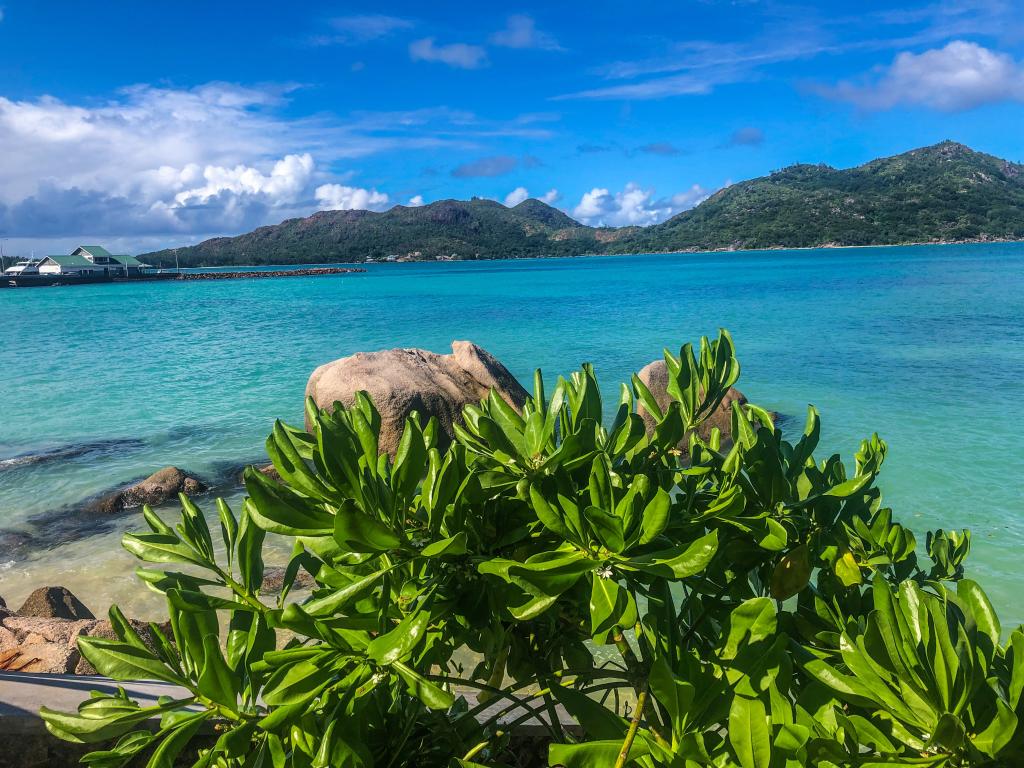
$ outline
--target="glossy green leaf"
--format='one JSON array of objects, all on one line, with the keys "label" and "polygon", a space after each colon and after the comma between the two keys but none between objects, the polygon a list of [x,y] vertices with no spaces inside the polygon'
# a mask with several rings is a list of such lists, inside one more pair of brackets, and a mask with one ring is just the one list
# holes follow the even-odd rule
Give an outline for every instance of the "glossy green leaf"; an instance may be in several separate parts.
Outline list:
[{"label": "glossy green leaf", "polygon": [[772,747],[767,712],[761,699],[735,695],[729,710],[728,727],[728,736],[737,760],[742,768],[768,768],[771,761]]},{"label": "glossy green leaf", "polygon": [[680,579],[699,573],[710,563],[718,548],[718,531],[712,531],[685,547],[679,546],[645,555],[633,557],[622,563],[622,567],[642,571],[661,578]]},{"label": "glossy green leaf", "polygon": [[388,632],[372,640],[367,648],[367,656],[378,664],[384,666],[400,660],[409,655],[415,647],[423,641],[427,627],[430,621],[430,612],[420,608],[405,618]]},{"label": "glossy green leaf", "polygon": [[352,506],[347,506],[338,510],[334,518],[334,538],[338,543],[352,552],[369,553],[383,552],[401,547],[404,543],[399,536],[381,521],[373,518]]}]

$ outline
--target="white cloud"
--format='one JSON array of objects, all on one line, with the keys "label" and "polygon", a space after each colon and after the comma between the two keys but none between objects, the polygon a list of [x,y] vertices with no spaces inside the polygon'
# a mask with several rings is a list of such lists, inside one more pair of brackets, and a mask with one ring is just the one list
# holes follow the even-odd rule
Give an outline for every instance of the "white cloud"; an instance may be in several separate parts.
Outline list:
[{"label": "white cloud", "polygon": [[645,226],[661,222],[681,211],[692,207],[708,197],[710,193],[695,183],[689,190],[664,198],[655,198],[653,189],[645,189],[630,181],[621,192],[612,193],[606,188],[596,187],[584,194],[572,214],[580,222],[593,226]]},{"label": "white cloud", "polygon": [[732,80],[726,76],[681,74],[634,83],[596,88],[553,97],[554,100],[580,99],[598,100],[615,99],[646,100],[682,95],[704,95],[710,93],[715,85]]},{"label": "white cloud", "polygon": [[358,191],[325,198],[329,204],[381,207],[383,191],[363,190],[346,174],[328,171],[346,160],[388,151],[432,150],[479,151],[481,141],[496,136],[544,137],[551,132],[515,117],[504,122],[484,119],[468,112],[440,108],[398,112],[355,113],[348,117],[293,118],[282,114],[290,90],[286,86],[255,88],[215,82],[188,90],[137,86],[121,90],[100,104],[84,106],[48,97],[22,101],[0,97],[0,232],[36,251],[79,237],[119,243],[127,252],[224,234],[234,234],[318,210],[317,188],[336,185]]},{"label": "white cloud", "polygon": [[332,18],[329,23],[337,34],[318,36],[313,39],[314,44],[324,45],[333,43],[351,45],[363,43],[379,39],[387,36],[398,30],[411,28],[414,24],[409,20],[397,17],[379,14],[369,14]]},{"label": "white cloud", "polygon": [[337,184],[325,184],[316,188],[315,197],[321,208],[325,210],[382,210],[389,206],[389,198],[387,194],[381,193],[374,189],[359,188]]},{"label": "white cloud", "polygon": [[[225,192],[235,195],[263,195],[277,202],[295,202],[309,182],[314,166],[311,154],[305,153],[301,155],[289,155],[275,163],[269,174],[264,174],[256,168],[244,165],[238,165],[232,168],[208,165],[201,172],[201,177],[205,183],[199,186],[187,188],[174,195],[176,205],[183,206],[194,201],[204,203]],[[190,165],[179,171],[163,167],[157,173],[173,183],[186,184],[199,176],[198,166]]]},{"label": "white cloud", "polygon": [[[520,186],[510,192],[504,199],[504,204],[508,207],[513,207],[526,200],[531,197],[527,188]],[[537,199],[549,205],[554,205],[562,198],[557,188],[553,188]]]},{"label": "white cloud", "polygon": [[991,50],[972,42],[956,40],[941,48],[929,50],[919,54],[905,52],[898,54],[891,65],[863,84],[843,82],[831,88],[820,89],[825,95],[853,103],[864,109],[883,110],[901,106],[924,107],[946,112],[965,111],[985,104],[1006,101],[1024,101],[1024,65],[1007,54]]},{"label": "white cloud", "polygon": [[549,34],[537,29],[534,19],[528,15],[517,14],[508,17],[505,28],[493,34],[490,39],[491,43],[498,46],[516,49],[522,49],[533,48],[545,50],[563,50],[556,40]]},{"label": "white cloud", "polygon": [[276,110],[288,91],[282,88],[258,89],[214,82],[188,91],[137,86],[122,90],[117,97],[95,107],[76,106],[47,96],[33,101],[14,101],[0,96],[0,146],[4,147],[5,161],[0,167],[0,226],[10,237],[51,239],[79,235],[151,237],[160,234],[176,240],[185,235],[233,233],[314,210],[313,185],[331,180],[330,175],[317,169],[314,156],[333,162],[340,155],[330,147],[352,136],[350,150],[362,154],[374,151],[375,136],[364,139],[354,130],[337,124],[277,117]]},{"label": "white cloud", "polygon": [[[698,184],[693,184],[689,189],[673,195],[668,198],[658,201],[657,206],[662,208],[666,208],[670,211],[669,216],[694,207],[710,197],[716,190],[709,190]],[[722,186],[729,186],[731,182],[727,182]]]},{"label": "white cloud", "polygon": [[419,207],[424,205],[425,203],[423,196],[418,194],[409,199],[407,205],[410,207]]},{"label": "white cloud", "polygon": [[512,207],[520,203],[529,198],[528,190],[524,186],[519,186],[510,192],[504,199],[505,206]]},{"label": "white cloud", "polygon": [[462,43],[455,43],[444,45],[437,45],[436,39],[431,37],[413,41],[409,46],[409,53],[412,61],[440,62],[452,67],[467,69],[475,69],[485,65],[488,61],[484,47]]}]

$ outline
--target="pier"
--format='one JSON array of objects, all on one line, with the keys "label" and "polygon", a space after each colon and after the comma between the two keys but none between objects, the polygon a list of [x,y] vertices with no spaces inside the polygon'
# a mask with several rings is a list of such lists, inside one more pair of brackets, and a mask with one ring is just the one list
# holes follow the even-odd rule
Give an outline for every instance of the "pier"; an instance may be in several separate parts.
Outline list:
[{"label": "pier", "polygon": [[143,272],[125,277],[106,274],[89,274],[83,273],[61,274],[26,274],[14,276],[4,274],[0,281],[0,288],[47,287],[85,285],[107,283],[122,283],[180,281],[196,281],[246,279],[262,279],[288,277],[326,276],[365,272],[365,269],[357,267],[317,267],[290,269],[223,271],[217,272]]}]

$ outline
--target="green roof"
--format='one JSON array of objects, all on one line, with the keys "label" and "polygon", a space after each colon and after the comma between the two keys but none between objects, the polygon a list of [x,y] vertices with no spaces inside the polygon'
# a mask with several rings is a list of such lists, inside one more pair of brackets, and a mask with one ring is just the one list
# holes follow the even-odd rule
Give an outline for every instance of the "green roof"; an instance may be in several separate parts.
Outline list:
[{"label": "green roof", "polygon": [[111,257],[121,264],[126,266],[137,267],[141,267],[142,263],[135,258],[129,255],[115,255]]},{"label": "green roof", "polygon": [[91,267],[95,265],[84,257],[76,255],[51,255],[46,257],[63,267],[80,266],[87,266]]},{"label": "green roof", "polygon": [[106,249],[101,246],[95,245],[81,245],[75,250],[83,250],[95,257],[112,256]]}]

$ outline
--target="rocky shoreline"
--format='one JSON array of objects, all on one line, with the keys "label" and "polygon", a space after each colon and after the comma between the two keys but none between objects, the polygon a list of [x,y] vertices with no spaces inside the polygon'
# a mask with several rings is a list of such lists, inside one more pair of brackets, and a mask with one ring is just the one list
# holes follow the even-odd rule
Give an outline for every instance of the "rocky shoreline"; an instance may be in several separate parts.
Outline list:
[{"label": "rocky shoreline", "polygon": [[[521,408],[528,394],[503,364],[485,350],[468,341],[454,341],[450,355],[419,349],[398,349],[360,353],[322,365],[310,375],[305,393],[323,408],[338,402],[351,406],[359,392],[369,392],[381,414],[380,450],[395,455],[406,418],[415,410],[425,419],[436,417],[442,442],[451,441],[465,405],[478,402],[493,390],[514,408]],[[145,505],[157,506],[171,502],[181,493],[198,496],[240,488],[244,466],[252,466],[277,482],[281,479],[272,465],[248,464],[227,466],[217,479],[202,479],[174,466],[165,467],[145,478],[90,497],[79,504],[30,519],[31,531],[0,530],[0,546],[10,553],[57,546],[109,530],[115,521]],[[16,611],[6,605],[0,596],[0,670],[88,675],[92,670],[77,652],[77,639],[82,636],[113,637],[109,621],[97,619],[91,610],[64,586],[46,586],[35,590]],[[662,409],[668,406],[668,373],[663,359],[645,366],[638,375]],[[732,388],[714,414],[700,427],[700,435],[706,439],[714,427],[729,435],[732,403],[745,404],[746,397]],[[268,567],[264,573],[263,591],[276,594],[284,578],[284,568]],[[293,587],[305,591],[315,586],[311,575],[301,571]],[[59,460],[67,452],[56,450],[40,453],[38,461]],[[22,454],[11,467],[33,462],[33,456]],[[641,408],[648,432],[654,428],[654,420]],[[145,638],[149,626],[138,621],[138,627]],[[679,447],[686,451],[688,438],[684,437]],[[271,273],[244,273],[248,276]]]},{"label": "rocky shoreline", "polygon": [[188,272],[178,274],[177,279],[190,281],[201,280],[258,279],[285,277],[317,276],[334,275],[365,272],[365,269],[356,267],[318,267],[316,268],[307,268],[280,270],[263,270],[220,272]]}]

